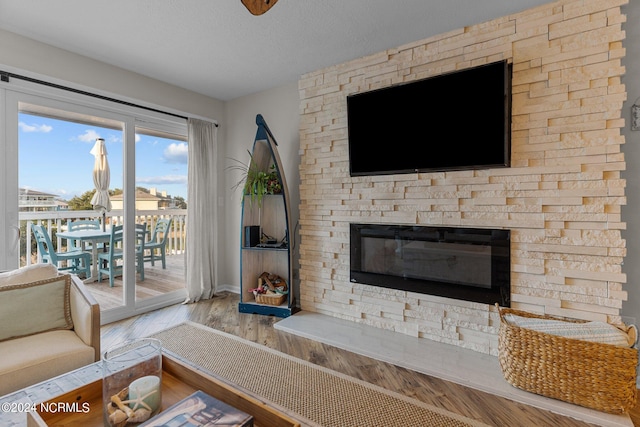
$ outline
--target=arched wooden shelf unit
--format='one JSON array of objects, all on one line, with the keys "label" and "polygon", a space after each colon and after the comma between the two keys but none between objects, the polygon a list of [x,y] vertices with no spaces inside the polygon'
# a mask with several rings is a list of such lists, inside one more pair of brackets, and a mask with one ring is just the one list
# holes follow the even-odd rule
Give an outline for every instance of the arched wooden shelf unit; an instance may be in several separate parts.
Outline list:
[{"label": "arched wooden shelf unit", "polygon": [[[241,267],[241,300],[239,304],[239,312],[287,317],[293,313],[295,302],[292,283],[291,221],[288,189],[280,158],[277,149],[277,143],[262,115],[258,114],[256,118],[257,130],[252,151],[252,158],[260,171],[269,172],[275,170],[282,188],[281,193],[264,195],[260,204],[248,194],[244,193],[242,203],[240,259]],[[265,272],[278,275],[286,281],[288,290],[285,300],[278,306],[258,303],[249,289],[257,288],[259,276]],[[255,238],[251,239],[251,228]]]}]

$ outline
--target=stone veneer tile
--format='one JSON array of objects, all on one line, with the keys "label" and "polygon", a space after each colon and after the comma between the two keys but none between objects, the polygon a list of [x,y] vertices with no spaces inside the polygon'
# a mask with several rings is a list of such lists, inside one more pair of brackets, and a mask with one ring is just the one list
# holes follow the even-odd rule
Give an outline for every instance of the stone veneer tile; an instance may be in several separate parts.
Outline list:
[{"label": "stone veneer tile", "polygon": [[[300,235],[301,308],[418,337],[449,343],[496,355],[499,319],[493,306],[349,283],[349,222],[511,228],[512,307],[524,310],[592,320],[619,321],[619,308],[627,296],[623,289],[627,279],[620,269],[627,249],[619,231],[625,229],[620,207],[625,204],[624,157],[621,151],[622,104],[626,99],[621,61],[625,54],[621,24],[627,20],[619,8],[628,0],[563,0],[453,31],[304,75],[300,80]],[[346,107],[346,95],[410,81],[505,58],[513,63],[512,127],[512,164],[510,168],[364,177],[349,177]]]}]

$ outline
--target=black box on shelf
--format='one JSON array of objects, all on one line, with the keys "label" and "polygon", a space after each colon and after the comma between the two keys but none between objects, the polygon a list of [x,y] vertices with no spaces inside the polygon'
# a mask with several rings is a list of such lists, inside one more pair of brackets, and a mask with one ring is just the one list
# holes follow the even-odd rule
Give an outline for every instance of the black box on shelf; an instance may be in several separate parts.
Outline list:
[{"label": "black box on shelf", "polygon": [[253,247],[257,246],[260,242],[260,226],[254,226],[244,226],[244,247]]}]

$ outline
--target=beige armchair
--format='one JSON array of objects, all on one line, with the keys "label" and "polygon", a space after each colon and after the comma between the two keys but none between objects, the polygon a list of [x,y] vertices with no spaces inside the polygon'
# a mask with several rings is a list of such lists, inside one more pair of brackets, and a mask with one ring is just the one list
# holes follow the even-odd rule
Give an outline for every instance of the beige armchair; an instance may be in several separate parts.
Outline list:
[{"label": "beige armchair", "polygon": [[99,305],[77,276],[68,274],[60,274],[55,266],[48,264],[40,264],[0,274],[0,356],[0,396],[57,376],[99,360],[100,356],[100,312]]}]

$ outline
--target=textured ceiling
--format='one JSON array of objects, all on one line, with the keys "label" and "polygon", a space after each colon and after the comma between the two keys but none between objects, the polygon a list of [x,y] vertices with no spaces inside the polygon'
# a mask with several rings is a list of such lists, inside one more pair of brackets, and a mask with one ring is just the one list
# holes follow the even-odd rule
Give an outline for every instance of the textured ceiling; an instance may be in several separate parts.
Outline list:
[{"label": "textured ceiling", "polygon": [[459,28],[524,10],[549,1],[540,0],[280,0],[265,15],[253,16],[236,0],[0,0],[0,28],[67,50],[222,100],[228,100],[295,81],[305,73]]}]

